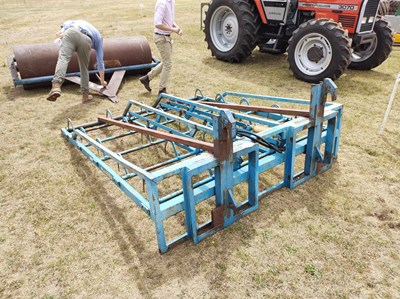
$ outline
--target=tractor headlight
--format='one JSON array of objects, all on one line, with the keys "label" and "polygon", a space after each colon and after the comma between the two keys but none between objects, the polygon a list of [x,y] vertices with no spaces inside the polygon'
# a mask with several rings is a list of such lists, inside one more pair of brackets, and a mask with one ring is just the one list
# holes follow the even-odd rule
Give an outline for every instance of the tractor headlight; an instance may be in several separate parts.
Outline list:
[{"label": "tractor headlight", "polygon": [[362,20],[361,24],[366,24],[367,22],[367,17],[363,17]]}]

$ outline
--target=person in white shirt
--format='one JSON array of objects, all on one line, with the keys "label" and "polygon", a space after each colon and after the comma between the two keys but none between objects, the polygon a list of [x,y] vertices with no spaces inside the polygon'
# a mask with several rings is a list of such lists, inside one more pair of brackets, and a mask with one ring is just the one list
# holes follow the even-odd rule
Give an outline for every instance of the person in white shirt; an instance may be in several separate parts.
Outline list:
[{"label": "person in white shirt", "polygon": [[172,39],[171,34],[175,33],[182,36],[183,32],[181,28],[174,22],[175,12],[175,0],[158,0],[155,6],[154,21],[154,31],[153,38],[161,56],[161,63],[160,63],[143,77],[139,78],[140,81],[149,92],[151,92],[150,81],[160,73],[159,89],[158,94],[167,93],[167,84],[169,80],[172,67]]}]

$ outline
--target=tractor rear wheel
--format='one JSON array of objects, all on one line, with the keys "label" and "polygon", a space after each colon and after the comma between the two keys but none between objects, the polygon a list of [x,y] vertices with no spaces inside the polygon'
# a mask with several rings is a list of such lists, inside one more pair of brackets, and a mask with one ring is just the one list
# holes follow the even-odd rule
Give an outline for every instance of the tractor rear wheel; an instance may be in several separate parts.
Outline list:
[{"label": "tractor rear wheel", "polygon": [[325,78],[330,78],[334,80],[340,77],[347,68],[350,61],[351,48],[350,47],[350,41],[347,35],[347,32],[342,29],[341,25],[334,22],[328,19],[313,19],[301,24],[294,32],[289,41],[288,50],[288,58],[289,66],[296,78],[308,82],[317,83]]},{"label": "tractor rear wheel", "polygon": [[229,62],[241,62],[250,56],[256,45],[257,39],[257,35],[260,25],[259,17],[254,4],[249,0],[244,1],[236,0],[213,0],[206,13],[205,22],[205,40],[212,53],[217,59]]},{"label": "tractor rear wheel", "polygon": [[369,70],[378,66],[384,62],[388,57],[392,50],[393,39],[392,36],[392,31],[387,21],[383,19],[377,19],[373,29],[376,34],[369,44],[367,43],[353,46],[353,52],[351,56],[351,62],[349,68],[361,70]]}]

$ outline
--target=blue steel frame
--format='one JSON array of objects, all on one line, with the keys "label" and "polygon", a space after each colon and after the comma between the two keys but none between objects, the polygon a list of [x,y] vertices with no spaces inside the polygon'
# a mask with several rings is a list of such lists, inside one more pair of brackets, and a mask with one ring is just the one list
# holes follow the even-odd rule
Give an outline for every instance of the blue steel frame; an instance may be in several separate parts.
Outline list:
[{"label": "blue steel frame", "polygon": [[[330,168],[338,153],[342,113],[342,105],[326,101],[327,95],[331,94],[333,101],[336,97],[336,86],[329,78],[311,87],[311,101],[229,92],[220,93],[213,99],[197,93],[192,99],[182,99],[171,95],[161,94],[154,108],[131,100],[122,115],[114,118],[108,110],[105,120],[77,126],[70,121],[67,128],[62,128],[62,134],[100,169],[154,221],[159,250],[162,254],[175,245],[186,239],[192,239],[195,245],[204,238],[229,225],[258,208],[258,201],[267,194],[282,187],[286,187],[291,189]],[[160,133],[165,132],[193,140],[193,144],[187,145],[164,138],[148,138],[149,142],[118,152],[111,151],[106,144],[137,134],[139,129],[125,131],[120,135],[102,138],[94,138],[88,135],[119,124],[108,123],[107,119],[156,131]],[[253,112],[232,112],[207,105],[207,101],[216,101],[228,103],[227,98],[240,99],[241,103],[249,104],[250,100],[307,106],[310,117],[293,117],[275,113]],[[175,157],[162,161],[144,169],[130,162],[123,156],[163,143],[172,145]],[[185,214],[185,233],[166,241],[164,221],[180,212]],[[259,175],[279,165],[284,165],[284,173],[281,181],[263,190],[259,188]],[[215,201],[215,206],[208,221],[201,224],[197,221],[196,205],[208,199]],[[181,178],[182,189],[160,197],[159,192],[160,182],[177,175]],[[243,184],[247,185],[247,198],[240,202],[235,199],[234,187],[240,185],[243,189]],[[132,177],[138,177],[143,180],[146,194],[142,194],[128,182]],[[213,148],[207,152],[196,141],[202,137],[206,136],[213,141]],[[295,174],[295,160],[297,156],[304,156],[303,170]],[[257,143],[247,134],[253,134],[257,125],[265,129],[256,134],[265,142]],[[110,160],[116,162],[123,170],[122,175],[106,163]],[[195,176],[209,172],[209,176],[196,182]],[[138,111],[133,111],[133,107],[139,107]],[[178,128],[183,125],[185,130]]]},{"label": "blue steel frame", "polygon": [[[19,78],[19,75],[16,69],[15,62],[13,59],[9,59],[8,61],[11,74],[13,81],[14,86],[21,85],[37,84],[38,83],[51,82],[53,78],[53,75],[49,76],[44,76],[32,78],[23,79]],[[130,71],[135,71],[139,70],[150,69],[156,66],[161,62],[154,57],[152,58],[153,62],[151,63],[142,64],[134,65],[117,67],[109,68],[105,69],[105,74],[111,74],[117,71],[123,71],[121,70]],[[77,76],[80,77],[80,72],[74,72],[72,73],[67,73],[66,76],[67,77]],[[97,74],[99,70],[93,70],[89,71],[89,75]]]}]

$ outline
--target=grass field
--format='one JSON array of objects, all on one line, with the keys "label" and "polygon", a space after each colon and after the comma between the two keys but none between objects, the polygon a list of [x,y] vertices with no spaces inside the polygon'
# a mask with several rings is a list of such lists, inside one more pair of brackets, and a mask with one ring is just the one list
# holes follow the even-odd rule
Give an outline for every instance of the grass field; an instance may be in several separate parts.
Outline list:
[{"label": "grass field", "polygon": [[[149,40],[154,56],[159,55],[152,39],[152,19],[155,0],[134,1],[10,1],[0,0],[0,56],[3,62],[0,66],[0,110],[1,114],[0,157],[0,298],[341,298],[400,298],[400,100],[397,94],[384,134],[378,134],[396,76],[400,69],[400,47],[395,47],[388,60],[374,70],[367,72],[349,70],[336,81],[339,93],[337,101],[344,104],[344,116],[339,156],[332,169],[293,190],[282,189],[262,199],[258,210],[225,230],[195,245],[187,241],[162,256],[158,253],[153,222],[104,175],[60,136],[60,128],[65,127],[67,118],[72,118],[76,124],[92,121],[109,109],[116,115],[121,114],[128,100],[133,99],[150,104],[156,99],[156,93],[148,94],[138,81],[138,76],[125,77],[119,92],[120,103],[115,104],[97,95],[92,103],[81,105],[78,85],[64,86],[62,97],[54,103],[46,102],[47,88],[28,90],[13,85],[5,59],[13,54],[12,45],[52,42],[59,25],[66,19],[86,19],[97,27],[105,37],[144,35]],[[176,20],[185,32],[183,38],[174,38],[174,63],[169,92],[184,98],[193,96],[197,87],[210,97],[225,90],[297,98],[309,99],[310,85],[295,79],[287,67],[286,55],[274,56],[254,51],[253,56],[241,64],[227,64],[212,58],[200,29],[200,0],[176,0]]]}]

